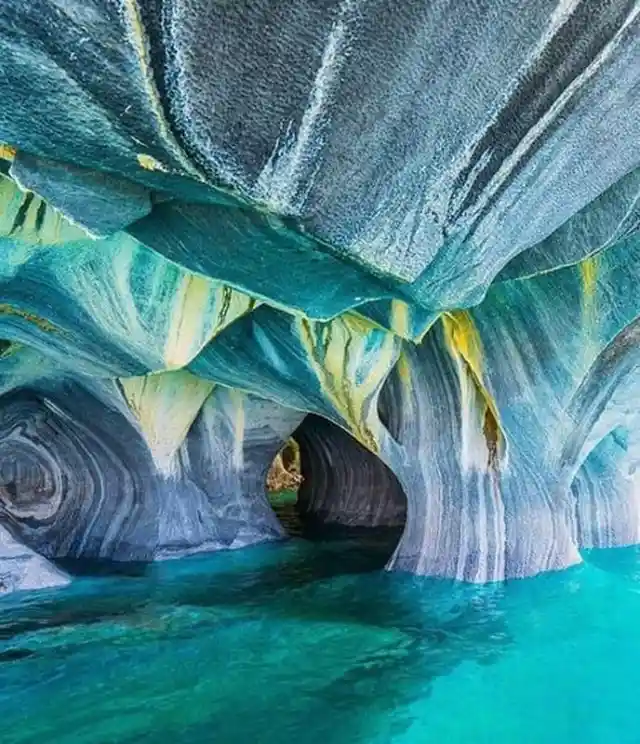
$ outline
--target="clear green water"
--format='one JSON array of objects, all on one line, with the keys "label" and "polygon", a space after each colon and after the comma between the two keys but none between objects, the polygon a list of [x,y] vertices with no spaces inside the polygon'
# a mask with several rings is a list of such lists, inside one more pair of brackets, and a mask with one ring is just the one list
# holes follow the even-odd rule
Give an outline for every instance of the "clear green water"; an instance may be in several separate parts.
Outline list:
[{"label": "clear green water", "polygon": [[381,542],[344,541],[316,544],[301,541],[162,564],[143,577],[83,578],[66,590],[0,599],[0,743],[5,744],[211,744],[568,744],[639,744],[638,697],[640,686],[640,576],[634,575],[635,552],[616,551],[590,565],[497,588],[479,588],[380,573],[389,548]]}]

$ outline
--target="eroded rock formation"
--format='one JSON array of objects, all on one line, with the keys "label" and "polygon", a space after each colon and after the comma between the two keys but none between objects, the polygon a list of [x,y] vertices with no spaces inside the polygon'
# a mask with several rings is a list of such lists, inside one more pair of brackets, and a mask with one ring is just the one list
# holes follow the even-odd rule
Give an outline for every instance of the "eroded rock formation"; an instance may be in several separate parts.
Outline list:
[{"label": "eroded rock formation", "polygon": [[403,527],[406,519],[406,498],[398,480],[382,460],[357,442],[341,428],[321,417],[309,414],[294,435],[300,447],[302,480],[298,493],[297,505],[300,513],[312,523],[342,525],[353,527]]},{"label": "eroded rock formation", "polygon": [[406,526],[389,568],[479,582],[531,575],[580,562],[582,549],[640,543],[638,460],[640,269],[640,114],[637,3],[621,1],[447,3],[382,0],[221,2],[200,0],[5,0],[0,7],[0,373],[0,590],[54,586],[69,580],[50,562],[60,558],[150,560],[241,546],[284,535],[264,493],[268,465],[299,424],[314,476],[305,483],[309,505],[334,521],[367,524],[398,522],[406,507]]}]

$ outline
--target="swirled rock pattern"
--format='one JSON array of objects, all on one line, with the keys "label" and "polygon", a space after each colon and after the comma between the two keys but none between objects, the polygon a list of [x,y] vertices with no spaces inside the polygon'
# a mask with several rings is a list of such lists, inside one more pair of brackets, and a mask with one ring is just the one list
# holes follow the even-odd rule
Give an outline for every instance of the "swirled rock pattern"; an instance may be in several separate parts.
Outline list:
[{"label": "swirled rock pattern", "polygon": [[[224,388],[208,389],[204,401],[199,397],[188,436],[168,405],[164,405],[166,437],[171,441],[171,428],[184,435],[177,449],[168,451],[164,441],[159,443],[141,423],[146,412],[141,404],[133,412],[120,388],[110,381],[96,390],[72,381],[53,387],[23,388],[4,395],[0,401],[0,515],[8,531],[27,546],[47,558],[86,558],[125,561],[146,561],[214,549],[238,547],[283,535],[281,529],[268,504],[265,491],[266,471],[277,452],[303,415]],[[175,396],[174,382],[170,379],[163,388],[157,381],[153,403],[162,411],[163,398]],[[184,383],[180,391],[180,401],[186,408],[194,390]]]},{"label": "swirled rock pattern", "polygon": [[446,0],[295,0],[32,0],[5,0],[0,6],[0,586],[5,591],[67,582],[51,561],[64,557],[143,561],[246,545],[284,534],[264,495],[269,461],[301,422],[314,475],[304,487],[308,503],[336,521],[371,524],[400,519],[399,492],[406,501],[406,528],[388,567],[481,583],[525,576],[578,563],[584,550],[640,543],[639,433],[640,123],[639,7],[631,0],[490,0],[453,6]]}]

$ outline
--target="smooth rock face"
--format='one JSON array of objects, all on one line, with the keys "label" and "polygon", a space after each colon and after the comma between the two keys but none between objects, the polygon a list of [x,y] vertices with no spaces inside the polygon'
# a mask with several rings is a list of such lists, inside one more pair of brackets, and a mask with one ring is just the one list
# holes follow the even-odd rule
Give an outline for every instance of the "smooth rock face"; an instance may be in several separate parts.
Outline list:
[{"label": "smooth rock face", "polygon": [[577,563],[583,549],[640,543],[638,470],[640,221],[638,7],[627,0],[452,3],[343,0],[226,3],[216,0],[3,0],[0,13],[0,547],[0,577],[4,591],[65,582],[46,557],[149,560],[235,547],[283,535],[263,490],[270,461],[307,414],[305,446],[313,476],[302,489],[310,508],[337,522],[368,524],[398,520],[406,502],[406,528],[389,568],[479,582],[521,577]]},{"label": "smooth rock face", "polygon": [[[9,145],[30,155],[108,172],[123,181],[109,212],[126,222],[120,202],[131,181],[164,194],[155,230],[153,213],[134,229],[148,245],[220,280],[226,274],[250,293],[293,306],[321,319],[338,311],[337,293],[344,309],[386,296],[412,300],[437,312],[478,302],[498,272],[513,258],[532,248],[637,166],[638,112],[635,39],[640,21],[632,3],[618,0],[597,4],[584,0],[566,6],[539,0],[523,8],[508,1],[475,3],[453,12],[445,0],[399,7],[396,0],[229,4],[204,0],[90,2],[39,0],[25,8],[19,0],[7,0],[0,15],[0,45],[6,69],[0,87],[5,106],[0,117],[0,134]],[[229,241],[261,260],[242,276]],[[104,198],[89,187],[85,199],[85,225]],[[305,293],[303,280],[321,267],[324,281],[314,294]],[[202,211],[185,204],[166,204],[167,198],[221,205],[223,210]],[[269,217],[250,216],[236,205],[266,205]],[[168,226],[183,233],[185,249],[163,238]],[[106,75],[87,74],[101,65]],[[16,94],[29,86],[29,98]]]}]

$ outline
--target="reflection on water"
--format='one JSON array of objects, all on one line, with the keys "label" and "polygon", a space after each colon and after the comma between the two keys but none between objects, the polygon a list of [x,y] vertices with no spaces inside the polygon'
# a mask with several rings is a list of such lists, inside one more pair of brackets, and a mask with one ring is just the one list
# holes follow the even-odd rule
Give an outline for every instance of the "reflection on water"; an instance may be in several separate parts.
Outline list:
[{"label": "reflection on water", "polygon": [[[0,601],[0,703],[2,744],[170,742],[232,744],[302,742],[306,744],[419,744],[434,742],[505,744],[578,742],[636,743],[635,728],[626,732],[628,688],[639,689],[640,637],[628,614],[639,612],[640,600],[629,574],[586,566],[567,572],[499,586],[475,587],[381,572],[395,536],[382,533],[366,538],[291,543],[160,564],[131,576],[79,578],[71,587],[51,592],[11,596]],[[591,726],[583,722],[598,714],[600,698],[592,695],[601,674],[609,678],[605,689],[621,710],[605,708]],[[590,704],[580,719],[569,708],[585,699]]]}]

